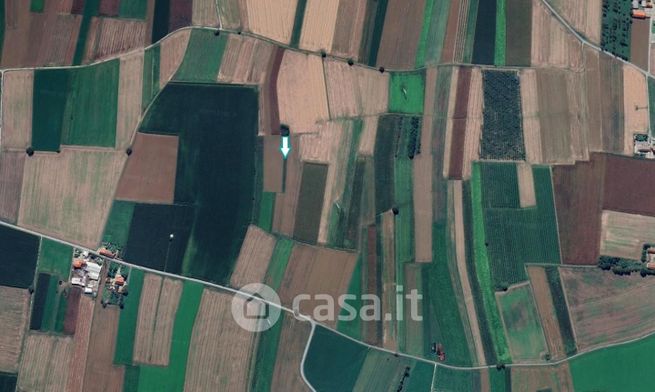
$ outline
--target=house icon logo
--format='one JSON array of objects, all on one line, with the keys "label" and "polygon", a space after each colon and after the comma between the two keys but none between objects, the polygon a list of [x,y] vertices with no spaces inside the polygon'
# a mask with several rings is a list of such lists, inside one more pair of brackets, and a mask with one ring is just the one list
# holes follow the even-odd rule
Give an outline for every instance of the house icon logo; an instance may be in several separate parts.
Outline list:
[{"label": "house icon logo", "polygon": [[232,313],[235,320],[242,328],[250,332],[260,332],[265,331],[272,327],[278,321],[281,311],[280,306],[280,299],[276,292],[270,287],[264,284],[254,283],[242,287],[233,297],[231,307]]}]

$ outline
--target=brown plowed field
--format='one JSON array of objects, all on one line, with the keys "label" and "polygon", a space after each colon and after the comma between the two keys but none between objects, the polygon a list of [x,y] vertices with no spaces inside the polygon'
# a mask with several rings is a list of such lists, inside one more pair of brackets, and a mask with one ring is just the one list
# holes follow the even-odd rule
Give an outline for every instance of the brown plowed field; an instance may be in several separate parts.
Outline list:
[{"label": "brown plowed field", "polygon": [[273,49],[267,69],[268,69],[264,84],[261,88],[260,100],[259,105],[260,109],[259,124],[259,134],[270,135],[280,135],[280,130],[279,109],[277,91],[277,81],[280,68],[284,53],[284,49],[276,46]]},{"label": "brown plowed field", "polygon": [[[195,26],[212,26],[217,27],[219,26],[219,22],[217,10],[217,2],[214,0],[193,0],[192,15],[192,24]],[[237,3],[233,1],[221,1],[220,3],[235,4]],[[220,13],[221,17],[225,22],[226,18],[224,13]],[[238,24],[238,7],[236,7],[237,15],[236,13],[237,26]],[[223,28],[230,28],[224,24]]]},{"label": "brown plowed field", "polygon": [[[346,293],[357,258],[357,254],[348,252],[300,244],[296,244],[293,248],[285,274],[279,292],[282,304],[292,307],[293,298],[299,294],[329,294],[335,299],[340,295]],[[317,305],[326,304],[323,301],[313,299],[300,302],[300,314],[313,315],[314,309]],[[327,325],[334,327],[336,323],[336,319],[324,320]],[[339,314],[339,308],[335,300],[335,315]]]},{"label": "brown plowed field", "polygon": [[127,160],[124,171],[118,184],[116,199],[150,203],[156,203],[169,204],[173,203],[177,163],[178,143],[178,136],[145,134],[138,132],[133,145],[133,153]]},{"label": "brown plowed field", "polygon": [[258,39],[241,35],[230,34],[228,38],[228,43],[221,61],[220,69],[218,75],[218,81],[236,84],[255,84],[260,85],[265,82],[269,70],[270,58],[273,53],[273,45],[265,41]]},{"label": "brown plowed field", "polygon": [[613,211],[603,211],[601,220],[602,224],[600,244],[600,252],[602,255],[618,257],[635,260],[639,260],[645,243],[650,243],[655,236],[655,217],[631,214]]},{"label": "brown plowed field", "polygon": [[602,130],[601,126],[602,122],[600,97],[601,93],[599,56],[598,52],[589,48],[585,48],[585,75],[587,80],[586,84],[585,93],[587,101],[589,131],[587,139],[588,143],[588,147],[590,151],[602,151]]},{"label": "brown plowed field", "polygon": [[338,56],[349,57],[357,60],[361,43],[367,4],[367,0],[340,0],[339,5],[333,39],[331,53]]},{"label": "brown plowed field", "polygon": [[185,390],[192,391],[241,391],[248,390],[251,358],[256,342],[255,335],[240,327],[234,320],[231,311],[232,296],[222,292],[205,289],[202,298],[193,329],[188,357],[185,385]]},{"label": "brown plowed field", "polygon": [[192,24],[193,6],[193,0],[170,0],[169,23],[169,31],[174,31]]},{"label": "brown plowed field", "polygon": [[[182,288],[181,281],[168,278],[161,279],[150,274],[146,274],[140,304],[134,348],[134,361],[153,365],[164,366],[169,365],[169,357],[173,327]],[[148,303],[152,306],[144,306]]]},{"label": "brown plowed field", "polygon": [[547,70],[537,70],[536,75],[537,79],[539,110],[540,129],[545,131],[540,133],[541,137],[542,157],[545,162],[552,163],[568,159],[571,154],[571,132],[570,119],[568,113],[569,104],[567,95],[562,93],[567,91],[566,76],[565,71],[549,69]]},{"label": "brown plowed field", "polygon": [[646,19],[642,20],[633,18],[632,20],[630,50],[630,61],[644,70],[648,70],[649,60],[649,51],[651,27],[651,19]]},{"label": "brown plowed field", "polygon": [[450,63],[454,62],[455,56],[455,49],[459,20],[459,12],[461,0],[453,0],[450,4],[450,8],[447,21],[446,34],[445,34],[443,47],[441,55],[441,63]]},{"label": "brown plowed field", "polygon": [[565,68],[581,69],[583,59],[582,52],[583,46],[573,35],[569,33],[557,19],[552,15],[540,1],[533,2],[532,13],[532,23],[531,62],[533,66],[551,66]]},{"label": "brown plowed field", "polygon": [[[92,298],[83,295],[80,299],[77,322],[75,328],[75,334],[73,340],[73,350],[70,359],[70,363],[75,364],[81,364],[86,362],[89,347],[89,343],[95,303]],[[68,378],[67,389],[70,392],[82,392],[85,375],[85,366],[80,366],[75,372],[71,372]]]},{"label": "brown plowed field", "polygon": [[528,164],[524,162],[519,162],[516,167],[518,180],[520,205],[521,208],[536,207],[536,199],[533,176],[532,167]]},{"label": "brown plowed field", "polygon": [[34,74],[32,70],[18,70],[14,71],[5,72],[2,77],[2,131],[0,135],[0,146],[3,150],[12,149],[19,149],[23,151],[30,145],[31,139],[33,108],[33,90]]},{"label": "brown plowed field", "polygon": [[324,62],[330,114],[330,118],[362,116],[381,114],[387,111],[388,99],[389,73],[381,74],[377,71],[362,67],[356,66],[351,67],[342,61],[335,61],[329,60]]},{"label": "brown plowed field", "polygon": [[146,35],[147,25],[145,21],[110,18],[93,18],[91,22],[87,39],[84,61],[88,63],[98,59],[102,59],[119,53],[123,53],[133,49],[145,46],[149,39]]},{"label": "brown plowed field", "polygon": [[191,30],[180,30],[171,35],[167,36],[160,44],[160,65],[159,84],[161,90],[166,85],[178,68],[182,61],[190,38]]},{"label": "brown plowed field", "polygon": [[560,268],[560,274],[565,291],[577,344],[581,351],[596,347],[637,337],[655,331],[655,309],[647,298],[652,298],[655,293],[655,280],[642,278],[637,273],[630,276],[621,276],[593,267],[583,269],[579,268]]},{"label": "brown plowed field", "polygon": [[623,154],[628,155],[633,155],[633,135],[636,133],[648,133],[649,129],[649,106],[648,83],[646,77],[633,66],[623,65],[623,89],[625,121],[624,130]]},{"label": "brown plowed field", "polygon": [[[432,262],[432,227],[433,223],[432,214],[432,178],[433,156],[430,149],[423,149],[420,154],[415,156],[413,162],[414,175],[413,188],[414,218],[415,248],[415,258],[417,262]],[[429,146],[431,142],[431,133],[429,117],[425,116],[422,123],[422,128],[420,133],[422,146]]]},{"label": "brown plowed field", "polygon": [[655,216],[655,182],[650,180],[655,170],[655,162],[651,161],[613,155],[607,155],[606,160],[606,167],[604,180],[603,197],[603,209],[642,215]]},{"label": "brown plowed field", "polygon": [[560,330],[556,311],[553,302],[552,295],[544,268],[535,266],[529,266],[527,271],[532,287],[536,306],[544,333],[549,352],[553,360],[565,357],[565,349]]},{"label": "brown plowed field", "polygon": [[332,41],[334,36],[340,0],[307,0],[305,10],[301,34],[299,44],[299,48],[314,51],[324,50],[329,51],[332,46]]},{"label": "brown plowed field", "polygon": [[537,391],[574,391],[573,381],[568,363],[563,364],[553,367],[521,367],[512,369],[511,382],[512,390]]},{"label": "brown plowed field", "polygon": [[117,16],[119,11],[120,5],[121,0],[100,0],[99,10],[99,14],[103,16]]},{"label": "brown plowed field", "polygon": [[264,282],[264,278],[276,243],[276,238],[254,225],[249,226],[238,257],[236,263],[234,271],[230,279],[230,286],[237,288],[252,283]]},{"label": "brown plowed field", "polygon": [[82,293],[82,289],[78,287],[72,287],[68,295],[67,305],[65,315],[63,327],[63,333],[66,334],[71,335],[75,334],[76,328],[78,321],[80,302],[81,295]]},{"label": "brown plowed field", "polygon": [[0,153],[0,219],[14,223],[18,220],[19,207],[23,178],[24,162],[26,155],[23,151],[16,152],[4,151]]},{"label": "brown plowed field", "polygon": [[423,14],[425,7],[425,0],[413,0],[410,7],[405,0],[388,0],[383,29],[377,59],[377,65],[395,69],[404,68],[410,68],[414,66],[419,39],[423,24]]},{"label": "brown plowed field", "polygon": [[308,322],[301,321],[296,319],[284,311],[283,316],[278,322],[283,322],[271,385],[271,391],[286,391],[291,392],[300,391],[304,392],[309,390],[301,375],[301,362],[305,348],[308,343],[311,326]]},{"label": "brown plowed field", "polygon": [[520,87],[524,142],[526,154],[526,161],[530,163],[543,163],[540,130],[538,89],[536,71],[532,69],[528,69],[519,73],[520,77]]},{"label": "brown plowed field", "polygon": [[90,338],[88,348],[88,354],[83,389],[86,392],[121,392],[123,389],[124,367],[113,365],[114,354],[116,347],[116,341],[120,308],[116,306],[111,306],[104,308],[101,306],[95,306]]},{"label": "brown plowed field", "polygon": [[38,333],[26,335],[22,353],[17,386],[19,391],[65,391],[71,366],[69,364],[69,360],[73,350],[73,340],[69,337],[57,337]]},{"label": "brown plowed field", "polygon": [[22,346],[23,338],[26,328],[30,303],[30,296],[28,290],[10,287],[0,286],[0,319],[0,328],[2,332],[0,335],[0,371],[13,373],[18,370],[19,360]]},{"label": "brown plowed field", "polygon": [[263,136],[263,192],[282,192],[282,188],[284,160],[279,149],[280,148],[281,140],[279,136]]},{"label": "brown plowed field", "polygon": [[291,150],[285,162],[286,168],[286,172],[284,188],[284,192],[277,194],[275,202],[273,225],[273,231],[282,234],[289,236],[293,235],[295,224],[295,220],[301,177],[302,166],[299,156],[299,137],[290,137],[291,145],[296,147]]},{"label": "brown plowed field", "polygon": [[452,132],[450,150],[450,160],[448,177],[458,179],[462,179],[462,171],[467,118],[468,102],[470,90],[471,74],[471,68],[461,68],[458,73],[456,96],[455,107],[454,105]]},{"label": "brown plowed field", "polygon": [[600,218],[603,188],[603,175],[605,168],[605,156],[598,154],[591,154],[590,162],[578,162],[574,165],[558,166],[553,166],[553,185],[558,223],[562,261],[569,264],[586,264],[593,265],[597,263],[601,223]]},{"label": "brown plowed field", "polygon": [[247,23],[250,31],[254,33],[282,43],[289,44],[294,26],[294,19],[297,8],[297,4],[298,0],[246,0],[247,8]]},{"label": "brown plowed field", "polygon": [[[463,179],[468,179],[471,175],[471,170],[472,162],[479,159],[480,142],[482,129],[483,115],[483,100],[482,73],[480,69],[474,68],[472,71],[470,86],[470,91],[468,100],[467,117],[466,133],[464,145],[464,152],[462,168],[462,175]],[[424,124],[428,124],[427,120],[424,120]]]},{"label": "brown plowed field", "polygon": [[[216,2],[209,0],[202,0],[202,3],[211,1],[211,2],[216,4],[218,8],[218,13],[220,16],[220,20],[222,28],[227,29],[238,29],[241,27],[243,19],[247,19],[247,15],[242,15],[239,11],[244,0],[225,0]],[[194,12],[195,10],[195,3],[198,1],[194,1]],[[195,17],[194,20],[194,25],[195,24]]]}]

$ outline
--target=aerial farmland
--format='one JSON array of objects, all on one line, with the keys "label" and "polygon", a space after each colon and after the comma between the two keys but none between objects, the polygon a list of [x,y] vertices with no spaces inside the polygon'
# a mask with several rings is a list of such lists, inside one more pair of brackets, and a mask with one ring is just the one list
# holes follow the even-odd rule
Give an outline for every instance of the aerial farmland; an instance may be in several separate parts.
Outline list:
[{"label": "aerial farmland", "polygon": [[0,0],[0,329],[0,391],[326,391],[541,391],[647,391],[655,334],[655,315],[650,300],[655,293],[655,111],[654,1],[615,0],[147,0]]}]

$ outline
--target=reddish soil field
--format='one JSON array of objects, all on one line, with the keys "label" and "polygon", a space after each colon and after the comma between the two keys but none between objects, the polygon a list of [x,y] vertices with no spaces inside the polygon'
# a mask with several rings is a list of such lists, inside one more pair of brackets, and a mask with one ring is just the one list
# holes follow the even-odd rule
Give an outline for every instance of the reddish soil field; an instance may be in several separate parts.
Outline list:
[{"label": "reddish soil field", "polygon": [[441,63],[450,63],[454,62],[455,51],[455,47],[457,39],[459,8],[460,10],[460,0],[453,0],[451,3],[448,18],[446,33],[444,40],[444,44],[441,56]]},{"label": "reddish soil field", "polygon": [[79,306],[82,289],[78,287],[73,287],[69,293],[68,302],[65,314],[63,329],[63,333],[66,334],[71,335],[75,334],[79,310]]},{"label": "reddish soil field", "polygon": [[409,68],[414,66],[419,39],[423,24],[423,14],[425,6],[425,0],[414,0],[409,7],[406,0],[389,0],[387,7],[377,60],[377,65],[393,69],[405,68]]},{"label": "reddish soil field", "polygon": [[283,171],[284,163],[279,149],[280,145],[280,136],[263,136],[263,190],[266,192],[282,192]]},{"label": "reddish soil field", "polygon": [[263,89],[265,92],[262,96],[260,107],[262,125],[261,126],[264,134],[279,135],[280,133],[280,125],[277,92],[277,83],[280,67],[284,53],[284,49],[276,46],[273,54],[271,57],[270,71],[265,82]]},{"label": "reddish soil field", "polygon": [[168,204],[173,203],[177,162],[178,140],[177,136],[160,135],[137,133],[133,147],[133,153],[128,159],[123,173],[119,182],[116,195],[116,199],[153,203],[161,203]]},{"label": "reddish soil field", "polygon": [[71,13],[76,14],[82,14],[84,9],[85,1],[86,0],[73,0],[73,4],[71,9]]},{"label": "reddish soil field", "polygon": [[18,152],[3,151],[0,155],[0,219],[14,223],[17,221],[22,184],[24,162],[26,154],[22,151]]},{"label": "reddish soil field", "polygon": [[607,155],[606,160],[603,193],[603,209],[611,210],[640,215],[655,216],[655,182],[651,178],[655,172],[655,162],[649,160],[635,159],[621,156]]},{"label": "reddish soil field", "polygon": [[466,129],[468,103],[471,75],[471,68],[460,68],[457,84],[456,100],[454,109],[452,131],[449,171],[449,178],[462,179],[462,172],[464,148]]},{"label": "reddish soil field", "polygon": [[592,154],[589,162],[579,162],[574,165],[558,165],[553,167],[553,184],[562,258],[563,263],[572,264],[583,264],[592,265],[597,263],[600,231],[601,227],[602,191],[603,186],[602,181],[605,164],[605,157],[600,154]]},{"label": "reddish soil field", "polygon": [[632,19],[631,39],[630,50],[630,61],[634,63],[644,70],[648,70],[649,60],[650,29],[651,23],[650,19],[641,20],[637,19]]},{"label": "reddish soil field", "polygon": [[170,8],[169,31],[173,31],[186,26],[190,26],[192,23],[192,18],[193,0],[170,0]]},{"label": "reddish soil field", "polygon": [[[367,229],[367,243],[368,247],[366,264],[365,269],[365,284],[366,284],[364,292],[368,294],[372,294],[380,296],[381,292],[379,272],[377,262],[376,225],[370,225]],[[364,321],[364,338],[367,343],[374,345],[380,344],[382,337],[381,323],[374,321]]]},{"label": "reddish soil field", "polygon": [[123,390],[124,367],[113,365],[114,352],[116,347],[116,343],[119,315],[120,310],[117,306],[112,306],[105,308],[101,306],[95,306],[94,314],[88,350],[88,356],[86,362],[86,368],[83,391],[97,391],[107,392],[114,391],[118,392]]},{"label": "reddish soil field", "polygon": [[[81,364],[86,362],[87,358],[90,335],[95,303],[90,297],[86,296],[80,297],[77,323],[73,340],[73,351],[70,359],[70,363],[75,364]],[[66,391],[75,392],[79,392],[83,391],[83,384],[85,376],[85,369],[82,365],[78,370],[69,374]]]},{"label": "reddish soil field", "polygon": [[[99,14],[102,16],[108,16],[112,17],[114,16],[118,16],[120,5],[120,0],[101,0],[99,7]],[[128,1],[130,0],[125,0]]]}]

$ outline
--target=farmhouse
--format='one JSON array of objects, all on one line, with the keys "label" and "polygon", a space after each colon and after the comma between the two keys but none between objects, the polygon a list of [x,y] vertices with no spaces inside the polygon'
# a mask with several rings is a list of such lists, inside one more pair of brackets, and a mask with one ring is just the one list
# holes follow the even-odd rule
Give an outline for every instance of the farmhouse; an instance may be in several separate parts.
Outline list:
[{"label": "farmhouse", "polygon": [[70,284],[84,288],[84,294],[89,294],[96,297],[99,285],[99,281],[102,268],[102,261],[94,256],[85,251],[83,252],[76,248],[73,253],[72,270]]}]

